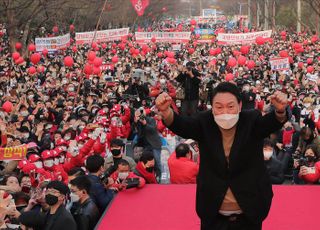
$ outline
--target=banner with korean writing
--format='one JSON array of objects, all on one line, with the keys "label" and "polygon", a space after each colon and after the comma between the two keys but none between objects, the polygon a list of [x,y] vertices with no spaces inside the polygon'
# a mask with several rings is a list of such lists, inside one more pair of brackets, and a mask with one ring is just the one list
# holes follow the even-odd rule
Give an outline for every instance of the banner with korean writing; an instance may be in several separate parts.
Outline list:
[{"label": "banner with korean writing", "polygon": [[212,29],[196,29],[195,32],[196,35],[198,36],[197,41],[201,43],[211,42],[212,40],[215,36],[214,30]]},{"label": "banner with korean writing", "polygon": [[316,82],[316,84],[319,80],[319,78],[317,74],[311,75],[313,74],[307,74],[307,79],[310,81]]},{"label": "banner with korean writing", "polygon": [[268,31],[263,31],[247,33],[231,34],[233,33],[219,33],[217,37],[218,42],[220,42],[223,44],[250,44],[255,43],[255,41],[257,37],[270,38],[272,33],[272,30],[266,30]]},{"label": "banner with korean writing", "polygon": [[39,52],[44,51],[42,50],[46,49],[50,52],[52,52],[63,49],[67,48],[70,44],[70,34],[66,34],[66,35],[54,37],[38,38],[35,39],[36,51]]},{"label": "banner with korean writing", "polygon": [[202,12],[202,16],[205,17],[211,17],[216,16],[217,12],[216,9],[203,9]]},{"label": "banner with korean writing", "polygon": [[288,70],[290,69],[289,58],[271,58],[269,62],[270,62],[271,70],[279,71],[284,70]]},{"label": "banner with korean writing", "polygon": [[21,146],[12,147],[0,148],[0,161],[7,160],[20,160],[26,157],[28,146],[26,145],[19,145]]},{"label": "banner with korean writing", "polygon": [[[90,44],[93,40],[96,42],[104,42],[121,40],[121,38],[128,35],[129,33],[129,28],[122,28],[120,29],[114,29],[98,31],[96,32],[96,36],[94,31],[88,32],[82,32],[76,33],[75,40],[76,38],[76,44]],[[94,38],[95,36],[95,40]]]},{"label": "banner with korean writing", "polygon": [[137,32],[136,31],[135,36],[137,43],[147,43],[151,42],[151,39],[154,38],[156,39],[156,42],[163,43],[186,43],[190,41],[191,37],[191,32]]}]

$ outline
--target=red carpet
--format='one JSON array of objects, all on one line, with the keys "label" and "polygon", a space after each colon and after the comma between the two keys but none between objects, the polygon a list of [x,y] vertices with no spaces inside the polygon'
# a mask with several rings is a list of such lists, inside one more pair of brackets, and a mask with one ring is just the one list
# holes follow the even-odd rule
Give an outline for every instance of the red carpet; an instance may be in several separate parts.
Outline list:
[{"label": "red carpet", "polygon": [[[142,189],[133,189],[122,192],[116,197],[99,224],[97,230],[195,230],[200,230],[200,221],[195,212],[195,185],[147,185]],[[263,225],[263,230],[316,230],[320,229],[320,225],[318,217],[320,204],[320,186],[274,186],[274,197],[272,207],[268,217]]]}]

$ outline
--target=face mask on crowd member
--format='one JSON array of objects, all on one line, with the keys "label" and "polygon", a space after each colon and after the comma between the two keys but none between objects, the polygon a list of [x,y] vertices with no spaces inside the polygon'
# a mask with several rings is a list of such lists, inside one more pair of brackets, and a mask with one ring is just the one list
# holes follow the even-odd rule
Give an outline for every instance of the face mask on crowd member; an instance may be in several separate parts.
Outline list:
[{"label": "face mask on crowd member", "polygon": [[216,87],[213,93],[212,114],[213,112],[214,119],[218,126],[223,129],[228,130],[234,127],[237,123],[239,119],[239,114],[241,110],[242,104],[240,98],[240,93],[236,85],[229,83],[223,83]]},{"label": "face mask on crowd member", "polygon": [[60,205],[64,203],[65,197],[69,192],[69,188],[63,182],[57,181],[51,181],[47,186],[47,188],[45,198],[46,203],[51,207],[56,205]]},{"label": "face mask on crowd member", "polygon": [[117,171],[118,173],[118,179],[121,181],[125,180],[129,175],[130,171],[130,167],[128,162],[124,160],[121,160],[118,165]]},{"label": "face mask on crowd member", "polygon": [[264,158],[267,162],[268,159],[269,161],[272,156],[274,151],[273,146],[273,144],[271,140],[267,138],[267,139],[264,140],[263,151]]},{"label": "face mask on crowd member", "polygon": [[124,143],[123,142],[121,139],[112,139],[110,143],[110,151],[112,154],[114,159],[115,158],[122,158],[123,152]]},{"label": "face mask on crowd member", "polygon": [[304,156],[305,154],[305,157],[309,163],[313,163],[317,161],[316,151],[317,151],[316,146],[311,145],[307,147]]}]

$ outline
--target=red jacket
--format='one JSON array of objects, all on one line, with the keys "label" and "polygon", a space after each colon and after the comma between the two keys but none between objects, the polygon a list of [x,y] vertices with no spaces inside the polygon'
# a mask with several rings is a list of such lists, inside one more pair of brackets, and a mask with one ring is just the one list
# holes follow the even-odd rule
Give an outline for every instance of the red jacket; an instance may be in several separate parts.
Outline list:
[{"label": "red jacket", "polygon": [[196,182],[196,178],[198,174],[199,169],[199,165],[191,160],[187,158],[183,157],[181,157],[177,159],[175,153],[176,152],[172,153],[168,160],[168,164],[170,173],[170,177],[171,183],[176,184],[195,184]]},{"label": "red jacket", "polygon": [[306,183],[311,184],[315,183],[316,182],[320,179],[320,161],[319,161],[315,163],[314,167],[310,167],[310,169],[312,169],[314,168],[314,171],[315,169],[314,173],[312,173],[302,176],[301,174],[300,178],[302,178]]},{"label": "red jacket", "polygon": [[[149,96],[152,97],[157,97],[161,92],[161,86],[160,82],[157,82],[156,85],[151,88]],[[169,82],[166,83],[166,88],[168,91],[169,96],[173,98],[177,97],[176,96],[176,90],[173,85]]]},{"label": "red jacket", "polygon": [[[136,175],[133,172],[129,172],[129,174],[127,178],[129,179],[130,178],[139,178],[139,186],[136,188],[140,188],[144,187],[145,183],[146,183],[144,179],[145,178],[140,177]],[[118,172],[116,171],[113,173],[112,173],[110,177],[114,180],[114,183],[110,186],[114,188],[118,188],[121,184],[118,179]]]}]

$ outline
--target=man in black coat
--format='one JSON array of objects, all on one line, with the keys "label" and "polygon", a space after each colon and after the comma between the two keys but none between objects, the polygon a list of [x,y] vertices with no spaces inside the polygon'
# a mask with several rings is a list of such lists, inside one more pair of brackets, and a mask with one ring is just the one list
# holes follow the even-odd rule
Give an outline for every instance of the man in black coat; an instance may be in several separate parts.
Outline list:
[{"label": "man in black coat", "polygon": [[196,211],[201,220],[201,230],[231,229],[261,230],[262,222],[267,216],[270,208],[273,195],[272,188],[264,163],[263,150],[263,139],[267,137],[273,132],[281,128],[287,119],[287,99],[280,91],[271,96],[271,101],[276,111],[263,116],[257,110],[241,111],[241,98],[240,93],[236,85],[226,82],[218,85],[213,92],[212,111],[207,111],[192,117],[183,117],[174,113],[170,106],[172,98],[164,92],[156,100],[157,107],[166,125],[174,132],[184,138],[198,140],[200,152],[200,166],[197,181]]}]

